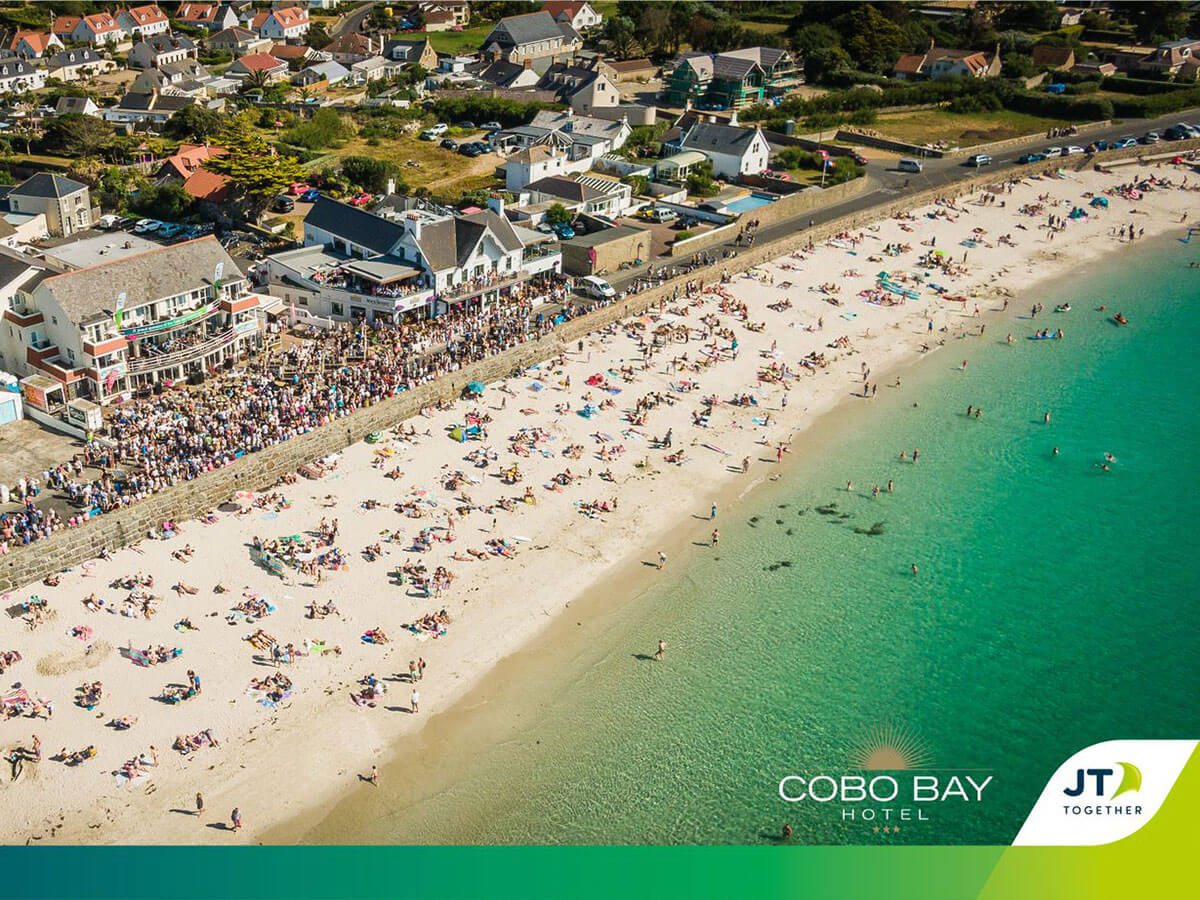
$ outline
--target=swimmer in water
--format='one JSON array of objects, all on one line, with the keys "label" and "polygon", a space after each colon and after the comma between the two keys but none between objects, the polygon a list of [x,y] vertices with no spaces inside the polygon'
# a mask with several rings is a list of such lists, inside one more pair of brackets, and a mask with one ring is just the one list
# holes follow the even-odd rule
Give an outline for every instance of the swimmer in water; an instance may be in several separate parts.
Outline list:
[{"label": "swimmer in water", "polygon": [[1014,336],[1009,332],[1006,339],[1008,344],[1014,344],[1015,342]]},{"label": "swimmer in water", "polygon": [[1111,452],[1106,452],[1104,455],[1105,460],[1110,463],[1114,463],[1116,460],[1115,456]]},{"label": "swimmer in water", "polygon": [[1059,455],[1059,447],[1055,446],[1052,451],[1052,455],[1056,456]]}]

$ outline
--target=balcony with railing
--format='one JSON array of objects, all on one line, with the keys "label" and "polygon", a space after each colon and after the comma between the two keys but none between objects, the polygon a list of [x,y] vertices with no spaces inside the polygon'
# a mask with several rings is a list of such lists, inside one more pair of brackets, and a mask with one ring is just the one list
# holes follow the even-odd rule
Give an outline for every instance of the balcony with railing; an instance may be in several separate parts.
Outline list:
[{"label": "balcony with railing", "polygon": [[237,329],[230,328],[210,338],[199,340],[183,348],[166,352],[153,352],[128,360],[128,371],[130,375],[145,374],[191,364],[213,352],[227,346],[237,339]]}]

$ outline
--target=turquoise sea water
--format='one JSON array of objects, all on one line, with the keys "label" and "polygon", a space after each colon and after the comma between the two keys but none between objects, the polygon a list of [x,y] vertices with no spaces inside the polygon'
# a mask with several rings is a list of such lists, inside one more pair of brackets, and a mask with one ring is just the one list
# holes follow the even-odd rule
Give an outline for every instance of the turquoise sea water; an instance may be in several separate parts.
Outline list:
[{"label": "turquoise sea water", "polygon": [[[986,337],[961,341],[904,376],[905,389],[882,391],[874,407],[790,468],[786,477],[723,518],[719,553],[696,548],[683,571],[625,607],[550,685],[529,684],[538,708],[499,746],[483,746],[451,786],[402,809],[381,810],[346,840],[492,843],[767,843],[788,820],[800,841],[831,843],[1007,843],[1060,761],[1082,746],[1107,739],[1199,737],[1200,603],[1195,489],[1200,446],[1195,399],[1200,390],[1200,272],[1186,267],[1198,249],[1163,240],[1020,300],[1006,321],[989,326]],[[955,769],[994,779],[981,803],[938,803],[929,818],[885,837],[861,822],[845,822],[835,804],[786,804],[776,794],[784,774],[853,771],[856,742],[887,723],[916,739],[943,780]],[[1049,306],[1070,298],[1075,310],[1030,321],[1018,317],[1039,297]],[[1065,342],[1027,342],[1035,326],[1065,328]],[[641,659],[662,635],[671,645],[665,664]],[[1129,316],[1130,327],[1119,328],[1095,308],[1101,301]],[[896,492],[872,500],[869,486],[892,478]],[[898,453],[920,447],[920,465],[901,464]],[[1110,473],[1097,468],[1107,451],[1117,456]],[[983,406],[982,420],[965,418],[967,404]],[[882,521],[881,536],[854,532]],[[815,507],[833,503],[838,511],[822,516]],[[950,371],[967,356],[969,372]]]}]

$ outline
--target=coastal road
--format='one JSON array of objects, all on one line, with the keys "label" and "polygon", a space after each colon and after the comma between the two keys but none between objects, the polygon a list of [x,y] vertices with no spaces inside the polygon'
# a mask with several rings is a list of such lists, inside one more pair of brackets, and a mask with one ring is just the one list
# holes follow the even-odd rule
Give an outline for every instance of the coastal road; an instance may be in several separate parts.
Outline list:
[{"label": "coastal road", "polygon": [[363,23],[376,4],[372,2],[364,5],[340,17],[328,32],[330,38],[335,38],[345,33],[351,33],[361,31]]},{"label": "coastal road", "polygon": [[[866,177],[871,185],[867,191],[845,201],[816,209],[797,217],[759,228],[756,238],[756,246],[776,240],[806,229],[810,220],[818,225],[852,214],[895,203],[906,195],[932,188],[946,186],[973,177],[981,171],[965,165],[965,158],[929,158],[924,160],[924,172],[914,175],[877,165],[868,165]],[[1140,137],[1148,131],[1162,131],[1176,122],[1200,122],[1200,107],[1152,119],[1128,119],[1117,124],[1081,135],[1050,139],[1040,136],[993,154],[993,163],[983,171],[994,171],[999,181],[1020,171],[1032,171],[1035,167],[1019,164],[1015,161],[1023,154],[1042,150],[1053,145],[1063,146],[1073,144],[1084,146],[1096,140],[1113,140],[1128,136]],[[604,276],[617,291],[621,291],[652,266],[669,266],[682,261],[669,256],[660,256],[638,268],[608,274]],[[1146,149],[1147,153],[1168,153],[1172,142],[1163,141]],[[726,249],[738,249],[731,242],[707,249],[718,255]],[[1064,160],[1069,164],[1081,161],[1083,157],[1071,157]],[[1102,160],[1102,152],[1094,158]]]}]

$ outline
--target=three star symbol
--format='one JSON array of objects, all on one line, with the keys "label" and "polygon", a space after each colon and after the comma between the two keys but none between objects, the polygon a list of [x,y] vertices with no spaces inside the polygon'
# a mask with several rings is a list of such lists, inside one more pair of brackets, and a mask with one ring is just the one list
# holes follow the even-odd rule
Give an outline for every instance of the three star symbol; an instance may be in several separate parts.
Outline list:
[{"label": "three star symbol", "polygon": [[[901,830],[901,826],[883,826],[882,831],[886,834],[890,832],[897,833]],[[872,830],[875,833],[879,833],[881,829],[880,826],[874,826]]]}]

